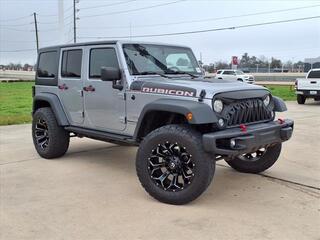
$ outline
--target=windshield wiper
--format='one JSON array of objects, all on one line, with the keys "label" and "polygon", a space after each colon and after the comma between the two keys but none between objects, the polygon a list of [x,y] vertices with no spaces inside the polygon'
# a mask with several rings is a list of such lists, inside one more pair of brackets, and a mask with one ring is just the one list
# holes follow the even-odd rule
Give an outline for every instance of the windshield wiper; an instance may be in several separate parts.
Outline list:
[{"label": "windshield wiper", "polygon": [[150,71],[142,71],[144,72],[139,72],[136,74],[134,75],[158,75],[165,78],[170,78],[170,77],[162,73]]},{"label": "windshield wiper", "polygon": [[173,71],[167,72],[165,73],[172,74],[185,74],[191,76],[193,78],[198,78],[199,76],[192,74],[188,72],[182,71],[177,71],[171,70]]}]

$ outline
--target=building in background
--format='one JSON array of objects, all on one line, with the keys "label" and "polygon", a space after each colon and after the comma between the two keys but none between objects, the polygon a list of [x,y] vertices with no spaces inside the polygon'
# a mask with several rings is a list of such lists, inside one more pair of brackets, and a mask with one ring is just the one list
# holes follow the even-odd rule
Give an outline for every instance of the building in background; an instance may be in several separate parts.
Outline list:
[{"label": "building in background", "polygon": [[304,72],[308,72],[311,69],[316,68],[320,68],[320,56],[316,58],[305,58],[304,63]]}]

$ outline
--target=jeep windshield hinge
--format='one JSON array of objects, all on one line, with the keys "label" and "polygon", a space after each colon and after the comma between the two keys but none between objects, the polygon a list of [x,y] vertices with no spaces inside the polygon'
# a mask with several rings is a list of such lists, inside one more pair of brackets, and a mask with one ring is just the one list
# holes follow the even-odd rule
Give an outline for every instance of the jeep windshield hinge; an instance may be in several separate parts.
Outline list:
[{"label": "jeep windshield hinge", "polygon": [[119,98],[123,100],[126,100],[126,93],[122,92],[120,93],[118,93]]},{"label": "jeep windshield hinge", "polygon": [[121,123],[122,123],[126,124],[127,120],[126,116],[120,116],[120,118],[119,118]]}]

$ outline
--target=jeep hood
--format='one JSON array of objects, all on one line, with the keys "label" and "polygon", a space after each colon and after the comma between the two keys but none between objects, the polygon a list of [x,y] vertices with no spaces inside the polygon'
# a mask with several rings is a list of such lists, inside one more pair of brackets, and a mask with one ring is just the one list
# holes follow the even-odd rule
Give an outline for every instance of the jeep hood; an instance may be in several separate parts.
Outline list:
[{"label": "jeep hood", "polygon": [[180,78],[180,77],[168,79],[163,77],[154,76],[152,77],[139,77],[135,78],[130,87],[131,90],[141,90],[146,87],[152,90],[159,89],[171,89],[185,91],[191,91],[195,92],[195,97],[199,97],[202,90],[206,90],[206,94],[205,98],[212,99],[214,95],[219,93],[235,91],[252,90],[262,90],[260,89],[268,90],[261,86],[254,85],[245,83],[238,81],[214,79],[197,78],[193,79]]}]

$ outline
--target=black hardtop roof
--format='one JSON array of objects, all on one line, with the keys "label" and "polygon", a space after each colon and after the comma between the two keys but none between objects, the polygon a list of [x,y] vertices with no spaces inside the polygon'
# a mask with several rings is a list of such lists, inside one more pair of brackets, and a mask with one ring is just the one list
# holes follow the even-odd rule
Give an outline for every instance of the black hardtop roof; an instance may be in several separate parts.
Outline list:
[{"label": "black hardtop roof", "polygon": [[39,52],[43,52],[47,51],[54,50],[62,48],[71,47],[83,46],[96,45],[113,44],[115,44],[119,41],[117,40],[112,40],[108,41],[98,41],[84,42],[68,44],[65,44],[50,46],[42,48],[39,49]]},{"label": "black hardtop roof", "polygon": [[40,54],[41,52],[52,51],[56,51],[62,48],[82,46],[99,45],[113,44],[117,44],[119,42],[125,44],[132,44],[136,43],[141,44],[147,44],[162,45],[179,47],[190,48],[187,46],[179,45],[175,45],[163,43],[155,42],[149,42],[133,41],[129,41],[123,40],[125,41],[115,40],[105,40],[101,41],[98,41],[84,42],[68,44],[64,44],[46,47],[39,49]]}]

